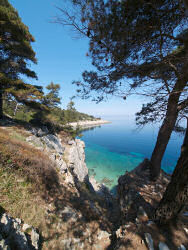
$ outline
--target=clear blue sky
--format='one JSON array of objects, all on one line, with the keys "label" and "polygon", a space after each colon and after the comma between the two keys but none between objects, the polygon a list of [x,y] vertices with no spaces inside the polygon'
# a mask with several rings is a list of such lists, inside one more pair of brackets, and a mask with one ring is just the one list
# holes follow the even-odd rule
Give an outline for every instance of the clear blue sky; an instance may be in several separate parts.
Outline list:
[{"label": "clear blue sky", "polygon": [[[87,39],[75,39],[73,34],[70,30],[65,28],[58,24],[51,23],[54,16],[59,13],[55,6],[61,6],[61,2],[66,1],[64,0],[10,0],[10,2],[17,10],[24,23],[28,26],[31,33],[35,38],[36,42],[32,44],[38,60],[38,64],[33,66],[32,67],[38,75],[38,79],[37,84],[44,86],[48,85],[52,81],[61,85],[62,108],[65,108],[70,99],[75,93],[76,88],[72,83],[73,80],[81,80],[81,74],[86,69],[91,69],[92,67],[90,60],[86,55],[88,48],[88,43]],[[140,109],[142,100],[135,97],[129,98],[126,102],[122,99],[113,97],[106,102],[96,104],[90,100],[75,99],[76,109],[79,111],[98,116],[119,115],[134,115],[134,113]]]}]

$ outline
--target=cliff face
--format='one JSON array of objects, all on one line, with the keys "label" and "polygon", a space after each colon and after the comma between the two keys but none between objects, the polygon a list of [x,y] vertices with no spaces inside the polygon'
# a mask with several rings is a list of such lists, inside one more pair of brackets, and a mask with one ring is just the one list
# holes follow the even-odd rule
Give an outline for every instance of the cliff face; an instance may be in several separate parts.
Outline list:
[{"label": "cliff face", "polygon": [[85,154],[84,150],[85,146],[84,142],[78,139],[72,140],[68,140],[63,142],[60,135],[54,135],[49,133],[45,127],[43,130],[32,130],[33,135],[27,138],[28,142],[39,149],[47,153],[51,159],[55,162],[60,172],[65,178],[65,182],[68,183],[74,184],[75,181],[82,182],[86,182],[89,180],[88,175],[88,170],[85,161]]}]

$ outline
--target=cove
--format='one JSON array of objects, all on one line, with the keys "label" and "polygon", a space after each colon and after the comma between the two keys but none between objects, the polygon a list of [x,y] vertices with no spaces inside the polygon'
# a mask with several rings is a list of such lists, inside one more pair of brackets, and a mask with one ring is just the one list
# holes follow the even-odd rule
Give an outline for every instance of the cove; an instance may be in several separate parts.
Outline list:
[{"label": "cove", "polygon": [[[113,122],[81,132],[83,136],[80,138],[85,142],[86,148],[85,147],[86,163],[89,170],[89,176],[93,175],[98,182],[103,183],[111,189],[113,189],[117,183],[119,176],[123,175],[127,171],[134,169],[145,157],[150,158],[156,141],[159,125],[151,126],[147,126],[142,129],[138,129],[135,124],[134,118],[126,116],[128,117],[104,117]],[[172,173],[178,159],[183,139],[180,135],[173,133],[164,156],[162,163],[162,168],[168,173]]]}]

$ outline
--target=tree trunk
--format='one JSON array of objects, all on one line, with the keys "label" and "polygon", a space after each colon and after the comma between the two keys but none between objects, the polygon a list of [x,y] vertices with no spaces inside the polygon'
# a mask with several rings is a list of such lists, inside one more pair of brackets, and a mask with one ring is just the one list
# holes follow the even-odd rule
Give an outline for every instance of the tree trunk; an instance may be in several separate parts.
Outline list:
[{"label": "tree trunk", "polygon": [[185,69],[185,71],[182,78],[177,80],[176,84],[175,84],[173,89],[169,96],[166,115],[162,125],[159,131],[156,144],[154,149],[150,160],[151,166],[151,179],[152,181],[156,181],[160,173],[161,166],[161,162],[167,146],[171,135],[175,125],[178,115],[179,110],[178,109],[179,100],[182,92],[186,86],[188,78],[187,69]]},{"label": "tree trunk", "polygon": [[3,117],[3,92],[1,88],[0,90],[0,119],[4,118]]},{"label": "tree trunk", "polygon": [[172,176],[171,181],[167,187],[167,188],[162,199],[159,204],[155,212],[154,218],[157,221],[161,224],[165,224],[169,222],[171,220],[176,219],[178,215],[181,211],[185,205],[185,204],[188,200],[188,117],[187,119],[187,128],[183,144],[181,150],[181,154],[174,171]]},{"label": "tree trunk", "polygon": [[171,135],[175,125],[177,119],[178,113],[178,111],[177,106],[178,108],[179,95],[177,96],[172,96],[172,95],[169,97],[167,110],[166,115],[166,116],[160,129],[158,135],[156,144],[152,154],[150,162],[151,164],[151,179],[152,181],[156,181],[160,173],[161,166],[161,162],[167,146]]}]

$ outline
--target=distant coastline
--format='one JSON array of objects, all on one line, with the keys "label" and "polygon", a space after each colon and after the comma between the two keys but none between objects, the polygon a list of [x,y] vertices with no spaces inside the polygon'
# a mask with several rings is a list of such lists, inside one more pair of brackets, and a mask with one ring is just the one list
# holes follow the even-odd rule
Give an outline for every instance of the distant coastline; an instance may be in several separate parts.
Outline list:
[{"label": "distant coastline", "polygon": [[86,128],[94,127],[99,126],[104,124],[108,124],[112,122],[104,120],[96,120],[92,121],[86,120],[88,121],[81,121],[69,123],[69,125],[73,127],[75,130],[77,126],[78,126],[83,129]]}]

